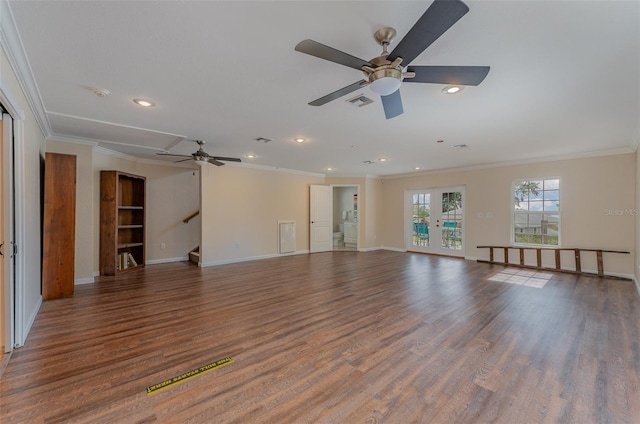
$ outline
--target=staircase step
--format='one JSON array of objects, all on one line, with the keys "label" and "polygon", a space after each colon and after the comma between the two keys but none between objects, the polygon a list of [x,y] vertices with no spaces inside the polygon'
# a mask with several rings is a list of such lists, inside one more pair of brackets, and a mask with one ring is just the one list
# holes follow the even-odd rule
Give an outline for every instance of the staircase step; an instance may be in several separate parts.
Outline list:
[{"label": "staircase step", "polygon": [[200,257],[199,252],[190,252],[189,255],[189,260],[196,263],[200,263],[199,262]]}]

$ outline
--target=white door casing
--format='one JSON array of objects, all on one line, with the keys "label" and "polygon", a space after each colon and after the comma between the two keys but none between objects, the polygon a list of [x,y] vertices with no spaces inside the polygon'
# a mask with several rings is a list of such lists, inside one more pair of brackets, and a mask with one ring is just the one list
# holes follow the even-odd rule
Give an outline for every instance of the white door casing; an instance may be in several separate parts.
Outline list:
[{"label": "white door casing", "polygon": [[465,187],[461,186],[414,190],[405,190],[405,243],[407,251],[414,251],[464,257],[465,247],[464,229]]},{"label": "white door casing", "polygon": [[13,166],[11,165],[13,153],[12,130],[12,118],[7,114],[2,114],[2,140],[1,145],[2,153],[1,158],[2,164],[1,199],[2,218],[0,224],[2,228],[0,236],[0,241],[3,245],[1,249],[2,270],[3,308],[3,338],[2,343],[5,352],[10,352],[13,348],[15,341],[14,325],[15,321],[14,262],[13,207]]}]

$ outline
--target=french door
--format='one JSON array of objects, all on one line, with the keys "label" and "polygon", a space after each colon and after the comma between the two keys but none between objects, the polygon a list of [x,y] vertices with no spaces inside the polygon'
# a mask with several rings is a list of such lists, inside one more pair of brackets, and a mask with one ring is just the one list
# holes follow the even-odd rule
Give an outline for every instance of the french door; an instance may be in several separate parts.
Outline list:
[{"label": "french door", "polygon": [[405,241],[407,250],[412,251],[459,256],[464,256],[464,186],[417,190],[406,190],[405,195]]}]

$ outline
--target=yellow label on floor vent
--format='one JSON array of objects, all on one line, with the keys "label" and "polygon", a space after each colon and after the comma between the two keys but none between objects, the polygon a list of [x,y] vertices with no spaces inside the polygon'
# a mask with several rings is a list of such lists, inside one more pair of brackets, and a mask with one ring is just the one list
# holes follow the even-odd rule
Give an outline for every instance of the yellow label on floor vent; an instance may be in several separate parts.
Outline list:
[{"label": "yellow label on floor vent", "polygon": [[147,393],[152,394],[180,383],[194,377],[224,366],[233,362],[232,357],[225,357],[225,358],[192,370],[157,384],[147,387]]}]

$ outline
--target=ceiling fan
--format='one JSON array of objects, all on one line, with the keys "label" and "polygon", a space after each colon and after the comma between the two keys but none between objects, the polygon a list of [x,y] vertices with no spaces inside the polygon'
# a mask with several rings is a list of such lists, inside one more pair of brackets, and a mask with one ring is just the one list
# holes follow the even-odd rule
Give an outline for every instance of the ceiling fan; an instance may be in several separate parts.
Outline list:
[{"label": "ceiling fan", "polygon": [[185,157],[186,159],[179,160],[174,162],[175,163],[182,162],[190,160],[194,160],[198,164],[202,164],[208,162],[218,166],[224,165],[223,161],[237,162],[241,162],[241,159],[237,158],[229,157],[213,156],[209,154],[203,150],[203,146],[206,142],[202,140],[193,140],[199,145],[199,149],[195,152],[190,155],[173,154],[166,152],[159,152],[155,154],[165,156]]},{"label": "ceiling fan", "polygon": [[403,80],[410,82],[476,86],[480,84],[489,72],[489,66],[406,66],[411,62],[469,11],[468,6],[459,0],[435,0],[390,54],[387,49],[396,34],[396,30],[389,27],[381,28],[374,34],[374,38],[383,48],[381,55],[368,61],[356,57],[309,39],[304,40],[296,45],[295,50],[313,56],[363,71],[366,78],[313,101],[309,105],[320,106],[368,85],[381,98],[386,120],[404,113],[399,89]]}]

